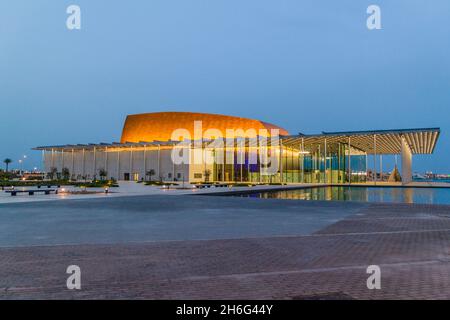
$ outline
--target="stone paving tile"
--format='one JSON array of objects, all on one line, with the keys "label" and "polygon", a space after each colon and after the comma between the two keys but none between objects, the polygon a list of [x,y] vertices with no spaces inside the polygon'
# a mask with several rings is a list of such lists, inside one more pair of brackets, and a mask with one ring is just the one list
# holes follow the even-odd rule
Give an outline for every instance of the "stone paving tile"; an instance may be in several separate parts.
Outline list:
[{"label": "stone paving tile", "polygon": [[[438,226],[446,227],[450,207],[416,206],[401,205],[397,211],[393,206],[375,205],[359,209],[358,213],[309,236],[274,237],[226,240],[152,242],[148,243],[0,248],[0,299],[33,299],[40,298],[63,299],[104,299],[108,298],[147,299],[314,299],[338,297],[353,299],[450,299],[450,232]],[[65,286],[67,275],[65,271],[69,264],[78,264],[82,271],[82,291],[69,291]],[[381,290],[368,290],[366,286],[366,267],[372,264],[380,265],[382,274]]]},{"label": "stone paving tile", "polygon": [[450,206],[428,205],[395,204],[395,206],[384,204],[373,204],[368,207],[360,209],[358,213],[346,219],[341,220],[318,231],[316,234],[326,234],[351,233],[358,232],[363,233],[384,232],[407,231],[446,230],[450,230]]},{"label": "stone paving tile", "polygon": [[450,218],[395,218],[373,219],[357,219],[346,221],[340,221],[333,225],[316,232],[316,234],[329,234],[352,233],[358,232],[363,233],[391,232],[408,231],[429,231],[433,230],[450,231]]},{"label": "stone paving tile", "polygon": [[422,217],[437,216],[441,216],[450,217],[450,205],[440,205],[418,204],[394,203],[371,203],[370,205],[363,208],[361,208],[360,212],[356,215],[352,216],[352,219],[355,219],[359,217],[364,218],[368,215],[372,218],[393,217],[399,216],[403,218],[410,217]]},{"label": "stone paving tile", "polygon": [[450,299],[449,289],[450,283],[448,275],[450,268],[449,263],[436,263],[434,264],[390,266],[381,266],[382,270],[381,290],[368,290],[366,286],[366,275],[364,267],[345,269],[318,271],[311,271],[243,276],[239,275],[227,277],[195,278],[164,279],[136,281],[125,281],[121,280],[106,282],[97,280],[89,282],[79,291],[70,291],[59,285],[40,287],[28,287],[21,290],[12,288],[1,295],[2,299],[32,299],[36,298],[67,299],[115,299],[119,298],[160,299],[307,299],[315,296],[344,294],[352,299]]}]

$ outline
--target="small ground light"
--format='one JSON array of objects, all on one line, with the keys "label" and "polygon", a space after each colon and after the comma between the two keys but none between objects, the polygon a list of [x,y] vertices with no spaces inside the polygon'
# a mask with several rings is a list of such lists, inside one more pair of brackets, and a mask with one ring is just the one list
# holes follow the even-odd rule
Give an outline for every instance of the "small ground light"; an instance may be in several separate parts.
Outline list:
[{"label": "small ground light", "polygon": [[109,193],[109,188],[107,187],[105,187],[104,190],[105,193]]}]

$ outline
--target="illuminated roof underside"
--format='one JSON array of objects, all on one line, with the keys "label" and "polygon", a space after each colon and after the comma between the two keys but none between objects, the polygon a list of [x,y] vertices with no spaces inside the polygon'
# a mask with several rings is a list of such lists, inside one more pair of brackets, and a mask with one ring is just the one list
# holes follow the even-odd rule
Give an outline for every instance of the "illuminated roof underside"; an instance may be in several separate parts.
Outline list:
[{"label": "illuminated roof underside", "polygon": [[[440,132],[440,128],[424,128],[422,129],[384,130],[368,131],[338,132],[326,132],[316,135],[304,135],[284,136],[280,137],[283,146],[292,148],[297,150],[301,150],[302,140],[305,151],[310,151],[320,145],[323,149],[326,141],[328,150],[333,151],[338,142],[345,144],[349,144],[349,138],[352,149],[356,149],[369,154],[374,154],[374,142],[376,139],[376,154],[397,154],[401,153],[401,138],[403,136],[410,147],[413,154],[432,154],[436,145]],[[56,151],[87,150],[91,150],[95,148],[98,150],[137,147],[157,147],[172,146],[178,143],[178,141],[163,141],[156,140],[152,141],[146,141],[119,143],[117,142],[111,143],[89,144],[45,146],[34,148],[36,150]],[[249,139],[246,144],[252,146],[256,146],[257,138]],[[268,139],[268,145],[270,145],[270,139]],[[211,141],[205,141],[208,145]]]},{"label": "illuminated roof underside", "polygon": [[[366,131],[340,132],[324,132],[318,135],[299,135],[284,137],[282,139],[284,145],[293,147],[300,148],[303,139],[306,152],[313,146],[321,145],[323,148],[326,140],[328,148],[332,148],[337,142],[348,144],[350,138],[350,146],[368,154],[397,154],[401,153],[401,139],[403,136],[410,147],[413,154],[429,154],[433,153],[437,141],[440,133],[440,128],[421,128],[417,129],[384,130]],[[376,153],[375,150],[375,140],[376,142]]]}]

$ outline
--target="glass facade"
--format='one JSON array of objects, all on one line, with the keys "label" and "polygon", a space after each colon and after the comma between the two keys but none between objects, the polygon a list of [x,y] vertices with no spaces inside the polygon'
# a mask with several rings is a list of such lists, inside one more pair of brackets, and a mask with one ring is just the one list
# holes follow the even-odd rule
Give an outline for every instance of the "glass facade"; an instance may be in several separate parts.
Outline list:
[{"label": "glass facade", "polygon": [[261,169],[265,166],[261,163],[259,148],[245,148],[245,153],[240,153],[235,150],[233,163],[223,163],[224,161],[215,162],[212,167],[210,182],[233,182],[256,183],[322,183],[335,184],[353,182],[365,182],[367,177],[367,154],[347,145],[349,144],[339,143],[325,145],[326,144],[312,144],[301,146],[297,148],[290,146],[282,146],[272,150],[278,158],[278,170],[272,174],[264,174]]}]

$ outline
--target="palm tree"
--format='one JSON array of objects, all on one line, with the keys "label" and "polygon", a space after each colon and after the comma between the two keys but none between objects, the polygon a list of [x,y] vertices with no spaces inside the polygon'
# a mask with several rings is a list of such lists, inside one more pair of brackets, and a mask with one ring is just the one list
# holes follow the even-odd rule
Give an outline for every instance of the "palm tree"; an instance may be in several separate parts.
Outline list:
[{"label": "palm tree", "polygon": [[2,161],[5,163],[6,167],[6,172],[8,172],[8,168],[10,163],[12,163],[12,160],[8,158],[7,158]]},{"label": "palm tree", "polygon": [[211,170],[210,169],[206,169],[204,172],[205,180],[205,182],[209,182],[209,178],[211,174]]},{"label": "palm tree", "polygon": [[54,178],[57,172],[57,168],[55,167],[51,167],[49,172],[48,173],[49,178],[52,180],[54,180]]},{"label": "palm tree", "polygon": [[152,181],[152,176],[156,175],[155,174],[155,170],[151,169],[146,172],[146,176],[149,176],[150,177],[150,181]]},{"label": "palm tree", "polygon": [[70,176],[70,172],[68,168],[66,167],[63,168],[61,173],[64,180],[69,180]]},{"label": "palm tree", "polygon": [[107,171],[105,169],[101,168],[100,170],[99,168],[99,174],[100,178],[102,181],[106,178],[107,174]]}]

